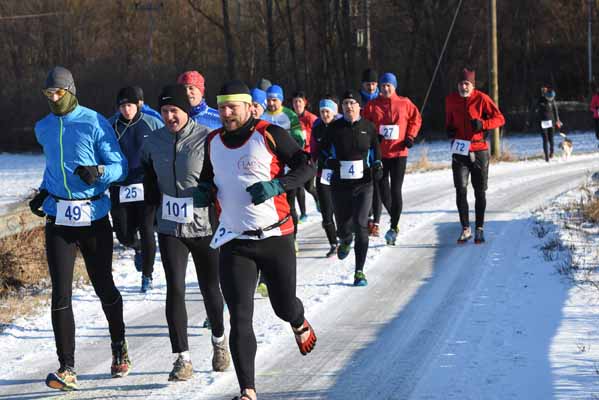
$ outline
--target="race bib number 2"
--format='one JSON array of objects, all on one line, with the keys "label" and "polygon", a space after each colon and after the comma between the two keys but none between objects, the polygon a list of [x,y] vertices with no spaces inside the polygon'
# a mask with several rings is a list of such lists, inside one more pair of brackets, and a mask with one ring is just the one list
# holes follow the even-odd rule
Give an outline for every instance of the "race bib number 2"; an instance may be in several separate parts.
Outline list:
[{"label": "race bib number 2", "polygon": [[78,227],[87,226],[91,226],[91,204],[89,200],[73,201],[68,201],[62,200],[57,202],[57,206],[56,225],[60,225]]},{"label": "race bib number 2", "polygon": [[455,139],[452,144],[451,150],[452,154],[457,154],[466,156],[469,155],[470,143],[470,141]]},{"label": "race bib number 2", "polygon": [[361,179],[363,176],[363,160],[356,160],[354,161],[340,161],[340,175],[341,179]]},{"label": "race bib number 2", "polygon": [[163,194],[162,205],[162,217],[163,219],[179,223],[188,223],[193,222],[193,198],[190,197],[186,198],[179,198],[173,197]]},{"label": "race bib number 2", "polygon": [[132,202],[143,201],[144,199],[144,193],[143,184],[134,184],[127,186],[120,186],[119,197],[120,203]]}]

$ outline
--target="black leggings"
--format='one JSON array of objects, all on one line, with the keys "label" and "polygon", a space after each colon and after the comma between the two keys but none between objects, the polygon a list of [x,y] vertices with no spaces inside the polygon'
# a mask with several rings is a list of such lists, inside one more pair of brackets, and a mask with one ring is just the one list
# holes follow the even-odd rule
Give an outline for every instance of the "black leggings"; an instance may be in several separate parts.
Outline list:
[{"label": "black leggings", "polygon": [[382,212],[382,202],[380,192],[380,181],[373,180],[373,201],[371,211],[373,223],[379,224]]},{"label": "black leggings", "polygon": [[337,222],[337,233],[341,242],[345,244],[351,243],[352,239],[352,234],[355,234],[355,244],[354,248],[355,258],[355,271],[362,271],[366,258],[369,240],[368,233],[368,214],[372,204],[373,192],[373,184],[371,182],[357,185],[336,185],[332,187],[332,195],[334,207],[335,218]]},{"label": "black leggings", "polygon": [[[156,207],[142,202],[119,203],[119,193],[120,187],[111,187],[110,190],[112,206],[111,213],[115,234],[120,243],[124,246],[133,248],[137,251],[141,250],[143,263],[142,274],[151,278],[153,272],[156,249],[154,230]],[[138,230],[140,239],[135,236]]]},{"label": "black leggings", "polygon": [[543,149],[546,162],[553,156],[554,152],[554,128],[548,128],[546,129],[542,129],[542,134],[541,132],[543,143]]},{"label": "black leggings", "polygon": [[304,320],[304,311],[302,303],[296,296],[296,259],[292,234],[267,238],[262,240],[248,240],[236,239],[222,246],[220,254],[220,277],[223,293],[227,303],[231,317],[230,346],[231,353],[240,388],[255,388],[255,358],[257,346],[253,328],[254,294],[258,272],[261,272],[269,289],[269,299],[272,307],[278,317],[296,327],[301,326]]},{"label": "black leggings", "polygon": [[484,216],[486,208],[486,194],[488,179],[489,157],[489,152],[486,150],[469,153],[474,155],[474,161],[471,161],[470,157],[454,154],[452,157],[452,167],[454,183],[456,190],[456,202],[462,227],[469,227],[469,208],[467,198],[467,188],[470,174],[472,177],[472,185],[474,189],[475,201],[476,227],[483,227],[484,223]]},{"label": "black leggings", "polygon": [[306,190],[313,197],[316,202],[318,202],[317,192],[314,185],[314,179],[312,178],[306,182],[303,187],[298,188],[296,194],[297,200],[300,210],[300,216],[306,215],[306,211],[305,194]]},{"label": "black leggings", "polygon": [[74,367],[75,337],[75,326],[72,305],[72,287],[74,264],[78,247],[82,254],[90,280],[97,295],[100,299],[108,324],[112,342],[118,342],[123,340],[125,336],[125,326],[123,320],[123,304],[121,295],[114,283],[112,273],[112,254],[113,246],[112,231],[108,216],[92,222],[91,226],[85,227],[71,227],[55,225],[53,218],[48,218],[45,228],[46,252],[52,286],[51,317],[60,365]]},{"label": "black leggings", "polygon": [[334,218],[333,203],[331,191],[331,186],[322,184],[319,177],[317,177],[316,187],[319,200],[320,210],[322,217],[322,226],[325,232],[330,245],[337,245],[336,228]]},{"label": "black leggings", "polygon": [[390,228],[397,229],[403,206],[402,189],[407,163],[407,157],[398,157],[394,158],[382,159],[383,164],[384,174],[379,184],[380,196],[385,208],[390,215]]},{"label": "black leggings", "polygon": [[290,212],[294,226],[294,238],[295,238],[297,234],[298,216],[297,211],[295,206],[295,202],[297,193],[297,189],[293,189],[293,190],[286,191],[286,197],[290,208]]},{"label": "black leggings", "polygon": [[185,280],[188,257],[190,252],[194,261],[196,271],[208,318],[210,322],[213,336],[220,337],[224,334],[223,312],[224,308],[223,298],[219,286],[218,259],[218,251],[208,247],[212,237],[181,238],[158,233],[159,246],[167,284],[166,313],[170,339],[173,354],[189,350],[187,329],[188,321],[185,300],[186,285]]}]

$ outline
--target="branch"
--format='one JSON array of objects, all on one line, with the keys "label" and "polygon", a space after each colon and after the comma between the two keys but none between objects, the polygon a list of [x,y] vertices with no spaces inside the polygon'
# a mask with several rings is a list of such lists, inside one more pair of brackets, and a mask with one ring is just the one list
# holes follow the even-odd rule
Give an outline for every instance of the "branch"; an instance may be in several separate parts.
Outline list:
[{"label": "branch", "polygon": [[188,0],[188,2],[192,9],[197,12],[222,31],[224,32],[224,26],[217,20],[213,17],[203,11],[200,6],[196,4],[194,0]]}]

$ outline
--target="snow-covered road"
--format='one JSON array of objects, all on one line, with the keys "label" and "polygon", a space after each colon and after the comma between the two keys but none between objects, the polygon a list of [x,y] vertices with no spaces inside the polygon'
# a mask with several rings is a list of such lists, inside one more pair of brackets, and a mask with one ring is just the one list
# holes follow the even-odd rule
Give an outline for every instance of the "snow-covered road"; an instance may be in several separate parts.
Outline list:
[{"label": "snow-covered road", "polygon": [[[387,248],[380,239],[372,241],[366,268],[369,286],[361,288],[350,287],[354,255],[343,261],[323,259],[327,246],[318,215],[313,212],[309,223],[300,226],[300,251],[298,269],[298,292],[319,338],[315,351],[306,357],[300,356],[289,328],[275,317],[266,299],[256,298],[255,326],[258,339],[257,388],[260,399],[559,399],[586,398],[599,390],[599,383],[590,360],[597,359],[599,349],[576,353],[576,345],[568,352],[568,336],[572,341],[573,332],[559,329],[570,316],[566,304],[570,288],[555,275],[553,267],[543,261],[536,247],[541,243],[531,232],[530,211],[583,182],[587,171],[599,170],[599,155],[583,155],[562,163],[537,161],[491,165],[486,226],[487,244],[455,245],[459,227],[450,170],[407,175],[404,187],[404,208],[398,247]],[[99,303],[89,289],[79,290],[75,297],[77,340],[76,366],[82,390],[68,397],[88,399],[123,398],[169,399],[229,399],[238,391],[233,370],[218,374],[210,371],[210,333],[198,327],[206,316],[192,268],[188,268],[188,310],[190,317],[190,343],[195,376],[190,382],[172,384],[166,381],[173,362],[164,315],[165,285],[159,257],[156,267],[156,289],[148,295],[138,294],[138,276],[133,267],[130,252],[119,252],[115,265],[115,278],[125,298],[127,333],[134,365],[131,376],[117,380],[109,379],[110,354],[109,337]],[[43,309],[38,316],[20,320],[0,334],[0,398],[36,399],[63,395],[45,388],[42,378],[57,366],[49,312]],[[591,318],[597,306],[589,305],[589,314],[577,318]],[[388,227],[383,217],[383,231]]]}]

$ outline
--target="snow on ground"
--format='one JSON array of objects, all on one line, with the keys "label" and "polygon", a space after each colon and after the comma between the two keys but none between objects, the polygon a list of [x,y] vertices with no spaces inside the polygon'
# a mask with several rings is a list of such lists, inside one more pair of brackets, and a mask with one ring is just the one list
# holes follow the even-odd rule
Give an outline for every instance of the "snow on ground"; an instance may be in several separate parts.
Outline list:
[{"label": "snow on ground", "polygon": [[33,190],[38,188],[42,180],[45,163],[45,157],[42,155],[0,153],[0,214],[4,211],[7,205],[21,201],[30,194]]}]

